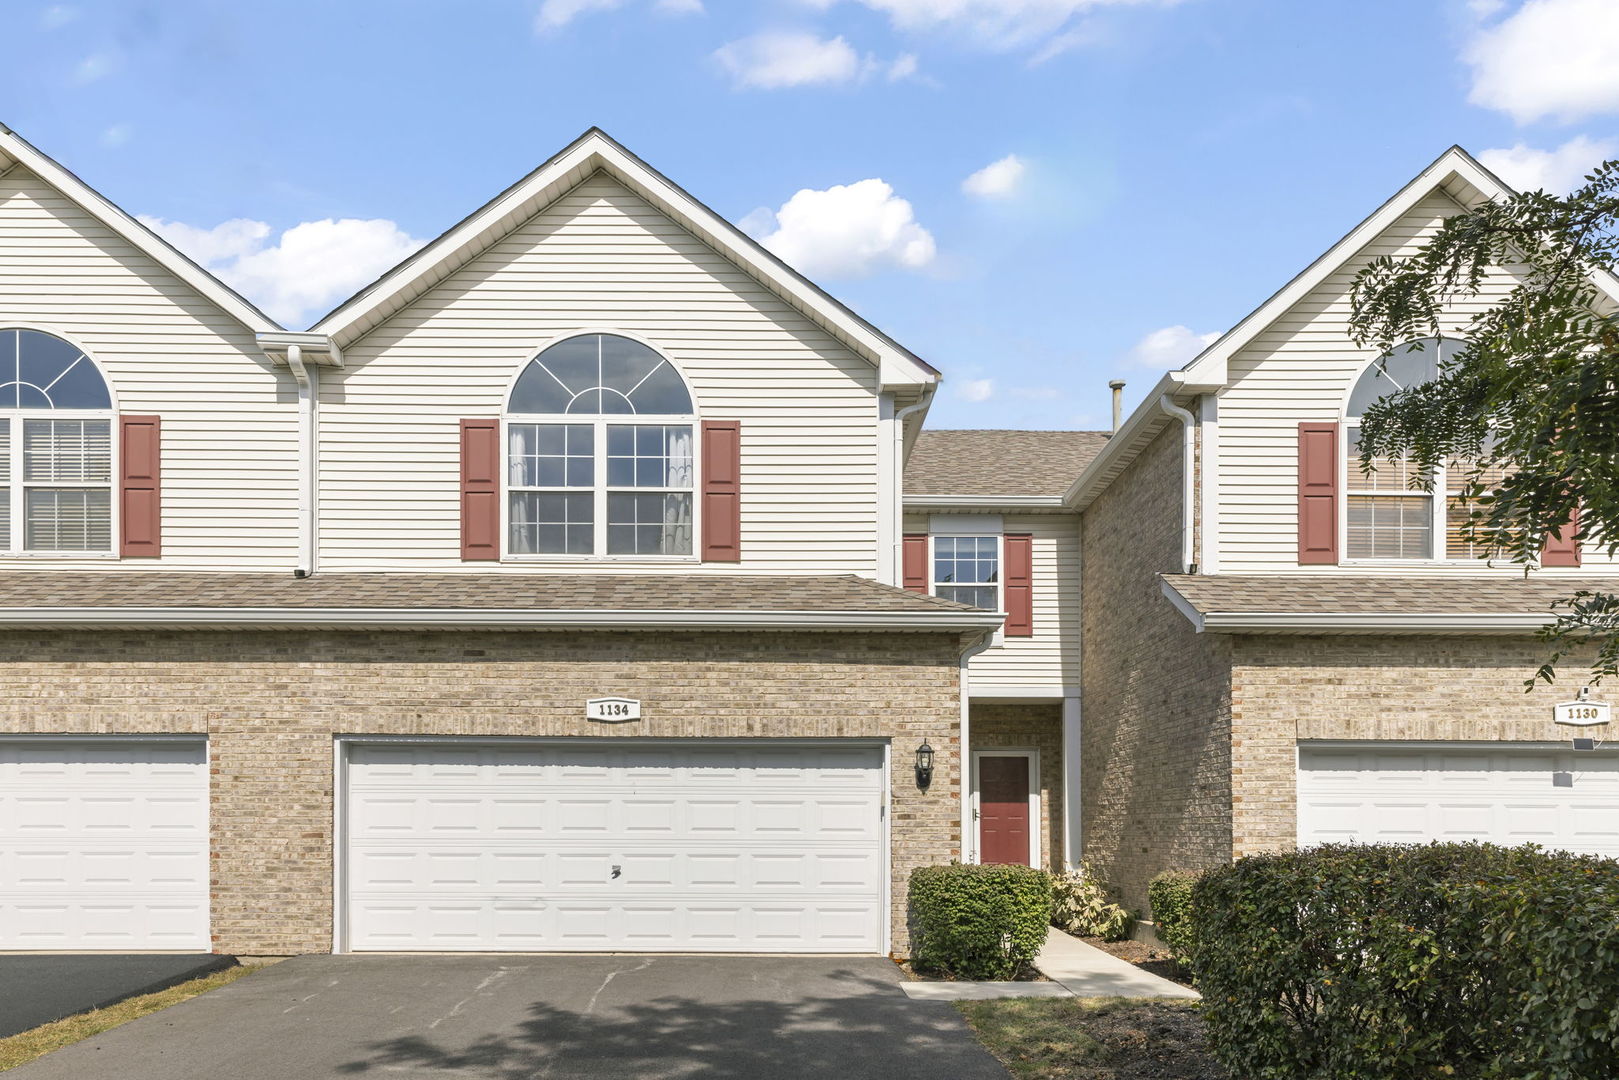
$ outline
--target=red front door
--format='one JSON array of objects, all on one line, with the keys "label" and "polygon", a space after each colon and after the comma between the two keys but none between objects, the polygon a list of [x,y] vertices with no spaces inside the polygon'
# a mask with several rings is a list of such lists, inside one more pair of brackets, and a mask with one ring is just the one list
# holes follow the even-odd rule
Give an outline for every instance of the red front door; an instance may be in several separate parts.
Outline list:
[{"label": "red front door", "polygon": [[1029,772],[1028,758],[1021,756],[984,756],[979,758],[979,861],[983,863],[1010,863],[1030,865]]}]

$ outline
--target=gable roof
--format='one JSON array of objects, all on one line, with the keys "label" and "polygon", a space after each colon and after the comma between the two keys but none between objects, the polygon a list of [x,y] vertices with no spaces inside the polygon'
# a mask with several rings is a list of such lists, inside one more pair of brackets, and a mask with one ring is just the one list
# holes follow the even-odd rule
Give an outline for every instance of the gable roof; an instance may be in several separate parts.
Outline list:
[{"label": "gable roof", "polygon": [[907,502],[915,496],[971,496],[975,497],[1020,496],[1061,497],[1075,478],[1106,445],[1109,433],[1097,431],[981,430],[924,430],[920,433],[906,464],[903,489]]},{"label": "gable roof", "polygon": [[282,327],[255,306],[65,168],[0,123],[0,175],[19,165],[51,186],[69,200],[138,249],[227,314],[255,333],[280,331]]},{"label": "gable roof", "polygon": [[882,385],[924,387],[937,383],[939,372],[820,288],[594,126],[556,155],[319,320],[310,332],[329,335],[339,348],[348,346],[586,179],[600,171],[615,179],[752,275],[761,284],[880,369]]},{"label": "gable roof", "polygon": [[[1463,209],[1511,196],[1516,192],[1459,145],[1453,145],[1292,279],[1180,369],[1166,373],[1132,413],[1111,444],[1072,485],[1066,498],[1076,510],[1086,507],[1170,419],[1158,405],[1164,395],[1184,397],[1216,392],[1229,384],[1228,361],[1431,193],[1440,189]],[[1609,299],[1619,304],[1619,279],[1608,273],[1593,274],[1593,283]]]}]

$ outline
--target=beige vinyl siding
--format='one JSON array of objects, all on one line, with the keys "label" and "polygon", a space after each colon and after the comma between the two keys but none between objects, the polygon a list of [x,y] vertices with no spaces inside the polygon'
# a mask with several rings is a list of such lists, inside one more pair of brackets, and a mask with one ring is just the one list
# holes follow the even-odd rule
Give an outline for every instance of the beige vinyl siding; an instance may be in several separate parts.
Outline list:
[{"label": "beige vinyl siding", "polygon": [[[324,569],[492,570],[492,564],[460,562],[457,420],[500,415],[511,380],[534,353],[558,336],[585,329],[636,334],[671,357],[693,387],[700,417],[742,422],[742,563],[703,565],[703,572],[876,572],[877,372],[729,262],[625,188],[598,173],[345,350],[347,369],[322,380],[321,561]],[[692,572],[693,562],[507,561],[501,570]]]},{"label": "beige vinyl siding", "polygon": [[[1032,637],[996,637],[996,642],[969,661],[970,694],[977,696],[992,695],[997,688],[1011,689],[1036,688],[1054,698],[1062,696],[1062,688],[1079,686],[1080,627],[1079,608],[1080,542],[1078,516],[1069,514],[1003,515],[1003,533],[1026,533],[1032,536],[1033,607],[1034,633]],[[929,534],[929,515],[908,512],[903,519],[904,534]]]},{"label": "beige vinyl siding", "polygon": [[[1264,331],[1229,362],[1230,386],[1219,396],[1219,550],[1220,572],[1239,573],[1297,570],[1297,425],[1303,421],[1338,421],[1352,385],[1375,353],[1355,345],[1349,336],[1349,289],[1356,273],[1372,256],[1409,254],[1458,208],[1453,200],[1436,190]],[[1492,276],[1481,296],[1453,306],[1447,331],[1459,332],[1478,309],[1491,305],[1513,286],[1516,279],[1503,269]],[[1339,566],[1341,573],[1387,573],[1386,566]],[[1450,565],[1400,564],[1416,571],[1455,572]],[[1588,546],[1584,554],[1586,565],[1610,565]],[[1333,572],[1333,567],[1309,566],[1309,573]]]},{"label": "beige vinyl siding", "polygon": [[1026,533],[1032,535],[1033,635],[1029,637],[997,637],[997,642],[969,660],[970,693],[975,696],[990,694],[998,687],[1016,688],[1038,687],[1060,697],[1063,686],[1078,686],[1079,642],[1079,587],[1080,541],[1077,515],[1046,514],[1042,515],[1008,515],[1003,518],[1004,533]]},{"label": "beige vinyl siding", "polygon": [[162,417],[162,559],[16,557],[0,562],[31,569],[291,569],[296,561],[297,491],[296,397],[290,377],[278,375],[261,355],[250,332],[36,176],[18,167],[0,177],[0,326],[27,325],[68,337],[95,359],[110,382],[117,411]]}]

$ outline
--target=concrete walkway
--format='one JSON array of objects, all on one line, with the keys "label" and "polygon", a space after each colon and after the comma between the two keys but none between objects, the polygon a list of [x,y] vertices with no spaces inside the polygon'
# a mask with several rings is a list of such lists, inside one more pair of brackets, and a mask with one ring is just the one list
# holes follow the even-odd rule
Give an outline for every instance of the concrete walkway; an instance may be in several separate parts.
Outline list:
[{"label": "concrete walkway", "polygon": [[1036,958],[1035,965],[1041,972],[1079,997],[1113,996],[1138,998],[1153,997],[1199,998],[1197,991],[1153,974],[1052,927],[1045,943]]}]

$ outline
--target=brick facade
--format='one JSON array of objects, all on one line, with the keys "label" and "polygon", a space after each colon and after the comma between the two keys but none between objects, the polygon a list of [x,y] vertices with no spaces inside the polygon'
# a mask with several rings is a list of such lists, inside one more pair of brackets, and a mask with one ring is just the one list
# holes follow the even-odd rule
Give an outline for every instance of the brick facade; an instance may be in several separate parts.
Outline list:
[{"label": "brick facade", "polygon": [[[1484,741],[1566,742],[1571,732],[1551,722],[1550,705],[1573,695],[1567,689],[1541,687],[1524,694],[1524,682],[1546,658],[1547,646],[1529,637],[1461,636],[1316,636],[1247,635],[1232,637],[1233,847],[1236,856],[1292,846],[1297,836],[1296,747],[1297,740]],[[1578,657],[1565,661],[1571,673],[1582,669]]]},{"label": "brick facade", "polygon": [[1060,872],[1064,865],[1062,738],[1062,707],[1060,703],[972,703],[969,717],[969,742],[972,750],[1011,749],[1030,749],[1038,751],[1040,799],[1040,848],[1043,867]]},{"label": "brick facade", "polygon": [[[906,883],[912,868],[960,856],[959,638],[950,634],[505,633],[491,632],[131,632],[109,631],[0,632],[0,733],[189,733],[209,736],[212,792],[212,934],[217,952],[276,955],[330,950],[333,919],[334,735],[347,734],[659,737],[855,737],[892,739],[891,922],[895,950],[904,952]],[[611,693],[641,699],[645,720],[628,725],[594,725],[582,718],[585,699]],[[915,786],[912,751],[926,738],[937,749],[935,780],[925,793]]]},{"label": "brick facade", "polygon": [[1157,574],[1180,572],[1181,431],[1174,423],[1163,430],[1085,512],[1082,521],[1081,739],[1083,855],[1120,890],[1126,904],[1146,912],[1146,883],[1163,868],[1211,866],[1229,859],[1232,848],[1232,763],[1229,644],[1225,639],[1198,633],[1162,594]]}]

